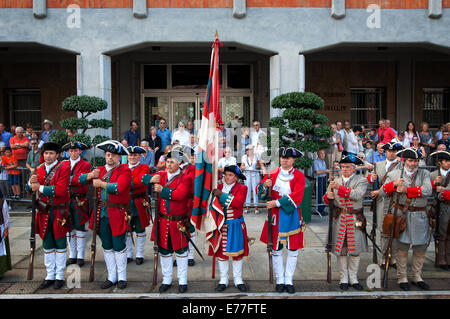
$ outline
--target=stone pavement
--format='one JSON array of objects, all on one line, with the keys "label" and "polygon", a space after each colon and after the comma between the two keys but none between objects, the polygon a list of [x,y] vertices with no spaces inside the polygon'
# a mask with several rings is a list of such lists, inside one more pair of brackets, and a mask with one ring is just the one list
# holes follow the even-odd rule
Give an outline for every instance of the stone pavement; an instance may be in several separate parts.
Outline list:
[{"label": "stone pavement", "polygon": [[[85,264],[81,269],[74,265],[66,270],[66,278],[69,284],[79,271],[81,279],[80,288],[70,288],[66,286],[58,291],[52,288],[37,290],[45,275],[43,260],[42,241],[37,234],[33,281],[26,280],[29,257],[29,239],[31,215],[25,206],[11,211],[10,245],[12,256],[13,270],[6,273],[0,281],[0,298],[28,297],[37,298],[70,298],[74,296],[82,296],[86,298],[116,298],[133,296],[143,298],[298,298],[337,298],[342,297],[365,298],[450,298],[450,272],[434,268],[434,242],[429,245],[423,270],[423,277],[431,287],[433,291],[423,292],[411,285],[411,292],[406,293],[400,290],[396,283],[396,269],[389,270],[389,286],[387,291],[367,288],[366,279],[373,272],[366,272],[367,268],[372,262],[372,246],[369,241],[369,252],[362,254],[359,275],[360,282],[366,289],[360,293],[350,288],[346,293],[339,290],[339,276],[336,259],[332,256],[332,282],[329,286],[326,281],[327,267],[327,260],[324,247],[328,228],[328,217],[313,216],[306,229],[305,236],[306,247],[299,253],[297,268],[294,277],[294,284],[297,292],[293,295],[274,293],[274,286],[268,282],[268,259],[265,244],[259,241],[260,232],[266,217],[266,210],[262,210],[258,216],[252,212],[245,215],[249,236],[257,239],[250,249],[250,258],[244,260],[243,278],[249,289],[248,293],[241,293],[232,285],[232,273],[230,265],[230,287],[223,293],[215,292],[219,274],[217,264],[215,279],[211,279],[212,258],[207,255],[207,245],[202,234],[197,235],[196,243],[206,260],[202,261],[195,252],[196,265],[188,268],[188,293],[178,295],[178,286],[176,278],[176,266],[174,270],[173,285],[166,294],[159,294],[158,289],[162,277],[159,264],[158,267],[158,286],[152,290],[151,284],[153,273],[153,243],[149,242],[151,227],[147,227],[147,243],[145,249],[145,263],[138,266],[134,261],[127,266],[128,288],[121,290],[115,287],[106,291],[99,288],[107,276],[101,241],[97,240],[95,279],[93,283],[88,283],[89,271],[90,247],[92,232],[88,230]],[[371,214],[366,207],[366,215],[368,222],[367,230],[371,230]],[[411,255],[410,251],[409,268],[410,272]]]}]

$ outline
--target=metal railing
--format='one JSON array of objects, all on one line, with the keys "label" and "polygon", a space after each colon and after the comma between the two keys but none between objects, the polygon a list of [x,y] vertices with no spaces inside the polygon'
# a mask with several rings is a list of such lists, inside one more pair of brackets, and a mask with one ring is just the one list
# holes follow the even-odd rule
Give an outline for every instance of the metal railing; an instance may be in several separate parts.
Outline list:
[{"label": "metal railing", "polygon": [[[312,207],[318,215],[322,218],[322,215],[317,208],[327,206],[325,203],[319,203],[319,197],[317,196],[318,192],[318,177],[316,176],[314,177],[308,177],[312,182],[312,190],[314,190],[312,193],[313,204]],[[373,199],[370,193],[375,189],[369,185],[364,196],[363,206],[371,206]],[[437,166],[419,166],[419,169],[426,169],[430,171],[436,170]],[[367,168],[357,170],[361,174],[365,175],[368,170]],[[434,198],[430,195],[427,200],[431,200]],[[327,186],[328,184],[328,173],[327,175]],[[336,173],[341,170],[335,170]]]}]

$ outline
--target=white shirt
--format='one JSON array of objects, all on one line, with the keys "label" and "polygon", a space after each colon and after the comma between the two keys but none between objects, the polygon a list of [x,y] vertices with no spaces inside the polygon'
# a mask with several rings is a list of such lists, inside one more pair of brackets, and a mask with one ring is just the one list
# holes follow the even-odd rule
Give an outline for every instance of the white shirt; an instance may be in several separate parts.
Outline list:
[{"label": "white shirt", "polygon": [[348,182],[347,181],[351,179],[354,175],[353,173],[351,176],[347,178],[343,176],[342,175],[343,182],[344,184]]},{"label": "white shirt", "polygon": [[129,163],[128,162],[129,169],[131,169],[139,165],[140,163],[139,162],[133,165]]},{"label": "white shirt", "polygon": [[180,170],[179,168],[175,173],[171,173],[167,172],[167,180],[170,182],[175,176],[179,175],[181,171]]},{"label": "white shirt", "polygon": [[443,170],[441,167],[440,170],[442,177],[446,177],[446,176],[450,170],[450,169],[448,170]]},{"label": "white shirt", "polygon": [[386,159],[386,163],[385,167],[386,171],[387,172],[391,165],[397,162],[397,159],[393,160],[395,161],[390,161]]},{"label": "white shirt", "polygon": [[223,187],[222,192],[226,193],[230,193],[232,188],[233,188],[236,183],[231,184],[229,185],[225,183],[223,183]]},{"label": "white shirt", "polygon": [[348,138],[347,139],[347,147],[346,151],[349,152],[356,154],[360,153],[359,152],[359,147],[358,140],[353,131],[349,131],[351,132],[347,133]]},{"label": "white shirt", "polygon": [[[290,185],[290,181],[294,178],[293,171],[294,171],[292,167],[290,170],[285,170],[280,167],[280,171],[276,181],[274,186],[273,184],[273,189],[279,193],[281,197],[282,196],[291,194],[292,192]],[[277,207],[280,207],[281,205],[277,199],[276,203]]]},{"label": "white shirt", "polygon": [[250,137],[250,143],[255,146],[259,143],[261,142],[259,140],[260,136],[261,135],[265,135],[265,133],[260,129],[257,131],[253,129],[252,130],[249,137]]},{"label": "white shirt", "polygon": [[173,143],[175,140],[178,140],[180,144],[180,145],[189,146],[190,146],[190,134],[189,132],[185,130],[182,132],[179,130],[178,130],[173,133],[171,142]]},{"label": "white shirt", "polygon": [[225,157],[221,158],[218,163],[218,167],[221,168],[223,168],[230,165],[236,165],[236,158],[232,156],[231,155],[228,159]]},{"label": "white shirt", "polygon": [[79,157],[75,160],[70,159],[71,171],[77,162],[78,163],[81,159],[81,157]]},{"label": "white shirt", "polygon": [[[48,165],[45,162],[45,166],[46,174],[48,175],[52,168],[58,164],[58,162],[56,159],[52,164]],[[39,188],[39,192],[42,193],[43,193],[44,189],[44,185],[41,185]],[[31,185],[29,182],[29,186],[31,187]]]},{"label": "white shirt", "polygon": [[119,164],[114,166],[110,166],[107,164],[106,163],[105,168],[107,171],[108,172],[118,166],[121,165],[119,161]]}]

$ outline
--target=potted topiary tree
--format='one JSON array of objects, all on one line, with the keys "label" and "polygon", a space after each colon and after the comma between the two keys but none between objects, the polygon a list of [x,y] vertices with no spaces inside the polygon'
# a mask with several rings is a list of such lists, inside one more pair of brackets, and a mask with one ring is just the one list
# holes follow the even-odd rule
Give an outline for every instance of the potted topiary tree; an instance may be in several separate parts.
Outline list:
[{"label": "potted topiary tree", "polygon": [[[64,130],[58,130],[51,135],[50,140],[63,145],[71,141],[77,141],[86,144],[89,148],[111,138],[109,137],[101,135],[97,135],[92,138],[86,133],[89,130],[101,128],[102,129],[107,129],[113,126],[113,122],[109,120],[99,119],[95,119],[87,120],[88,117],[100,111],[107,109],[107,102],[99,97],[82,95],[80,96],[71,96],[65,99],[62,104],[62,110],[68,112],[79,112],[81,117],[74,117],[65,119],[61,121],[61,125]],[[104,165],[105,161],[103,157],[98,157],[91,159],[91,164],[97,166]],[[73,130],[78,132],[69,139],[65,129]]]},{"label": "potted topiary tree", "polygon": [[[296,159],[293,166],[304,171],[311,167],[313,162],[311,154],[316,152],[320,149],[326,149],[330,146],[326,139],[331,137],[333,133],[331,127],[327,126],[328,118],[322,114],[315,113],[317,111],[323,109],[324,103],[323,99],[311,92],[291,92],[275,97],[272,102],[272,107],[278,109],[284,110],[281,117],[274,117],[269,122],[269,126],[278,128],[279,132],[278,136],[271,134],[271,139],[277,139],[280,146],[292,146],[303,152],[305,156]],[[301,206],[303,220],[307,223],[311,220],[311,189],[309,180],[306,178],[305,194]]]}]

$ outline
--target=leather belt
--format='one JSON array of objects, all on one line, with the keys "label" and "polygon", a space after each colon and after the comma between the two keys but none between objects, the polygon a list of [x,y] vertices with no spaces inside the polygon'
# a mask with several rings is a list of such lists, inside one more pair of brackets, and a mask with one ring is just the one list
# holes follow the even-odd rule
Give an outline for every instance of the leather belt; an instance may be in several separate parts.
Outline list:
[{"label": "leather belt", "polygon": [[147,194],[146,193],[142,193],[134,194],[130,193],[130,196],[132,200],[138,198],[145,198]]},{"label": "leather belt", "polygon": [[159,213],[159,217],[160,217],[169,221],[181,221],[189,219],[187,215],[178,215],[174,216],[170,215],[166,215],[161,213]]},{"label": "leather belt", "polygon": [[338,214],[341,214],[345,212],[345,213],[350,214],[358,215],[363,214],[363,208],[359,209],[346,209],[338,207],[335,208],[335,209]]},{"label": "leather belt", "polygon": [[63,204],[55,205],[52,204],[50,205],[51,209],[64,209],[68,208],[68,204],[66,203]]},{"label": "leather belt", "polygon": [[[426,211],[427,208],[425,207],[416,207],[408,206],[407,209],[409,211]],[[402,212],[406,208],[405,205],[398,204],[398,207],[394,202],[393,207],[396,208],[397,208],[401,210]]]},{"label": "leather belt", "polygon": [[103,201],[101,201],[101,206],[109,208],[123,209],[127,209],[129,208],[129,204],[112,203]]}]

